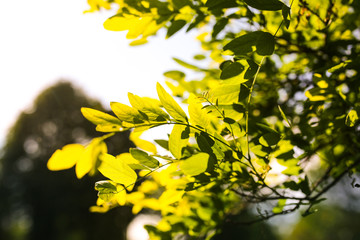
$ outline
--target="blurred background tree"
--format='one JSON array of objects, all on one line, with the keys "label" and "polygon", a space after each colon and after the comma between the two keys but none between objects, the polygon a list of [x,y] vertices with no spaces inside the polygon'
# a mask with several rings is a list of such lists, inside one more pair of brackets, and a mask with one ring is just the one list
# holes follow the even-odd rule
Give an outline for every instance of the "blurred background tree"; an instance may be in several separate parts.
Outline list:
[{"label": "blurred background tree", "polygon": [[[133,217],[130,210],[127,206],[112,210],[104,215],[89,213],[89,208],[97,199],[96,192],[88,190],[93,188],[93,181],[99,178],[85,177],[78,182],[72,170],[60,172],[50,172],[46,167],[46,162],[54,151],[64,145],[75,142],[86,142],[99,135],[91,124],[81,115],[80,108],[85,106],[103,109],[99,102],[90,98],[66,81],[61,81],[42,92],[36,99],[31,109],[21,113],[8,135],[0,156],[1,169],[0,176],[0,239],[65,239],[69,240],[94,239],[125,239],[126,227]],[[132,144],[128,139],[128,132],[119,134],[107,141],[109,150],[115,154],[127,151]]]}]

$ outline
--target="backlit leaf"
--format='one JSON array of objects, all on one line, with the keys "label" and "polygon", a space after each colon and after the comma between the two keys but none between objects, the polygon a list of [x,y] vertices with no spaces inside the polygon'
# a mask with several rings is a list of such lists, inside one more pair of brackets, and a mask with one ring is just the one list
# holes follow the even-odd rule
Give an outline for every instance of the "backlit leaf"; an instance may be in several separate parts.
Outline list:
[{"label": "backlit leaf", "polygon": [[182,149],[187,145],[189,138],[190,130],[188,126],[176,124],[173,128],[169,138],[169,149],[173,156],[177,159],[181,159],[182,155]]},{"label": "backlit leaf", "polygon": [[210,158],[209,154],[205,153],[202,152],[194,155],[189,158],[185,159],[186,160],[181,161],[180,165],[180,169],[184,172],[184,174],[191,176],[195,176],[200,174],[206,171],[208,166],[209,156]]},{"label": "backlit leaf", "polygon": [[214,102],[216,101],[221,105],[225,105],[230,104],[237,103],[239,99],[240,89],[240,84],[232,84],[234,85],[226,84],[222,84],[217,87],[210,90],[209,94],[211,98]]},{"label": "backlit leaf", "polygon": [[105,143],[103,142],[103,138],[99,137],[101,138],[94,138],[90,143],[85,149],[84,152],[81,157],[78,161],[75,168],[76,174],[76,175],[79,179],[83,177],[84,175],[88,173],[93,174],[95,171],[96,165],[100,155],[106,153],[107,151],[107,147]]},{"label": "backlit leaf", "polygon": [[101,164],[98,170],[106,177],[117,183],[123,184],[128,190],[132,190],[133,187],[135,182],[136,182],[137,176],[134,170],[130,168],[127,164],[122,161],[120,161],[113,156],[108,154],[102,154],[100,160],[101,160]]},{"label": "backlit leaf", "polygon": [[190,118],[190,121],[193,125],[203,127],[205,130],[209,122],[209,120],[207,116],[206,111],[201,108],[203,107],[202,105],[199,101],[199,100],[194,94],[190,94],[188,101],[189,107],[188,105],[188,110]]},{"label": "backlit leaf", "polygon": [[157,92],[160,100],[162,104],[165,109],[175,120],[183,122],[187,122],[187,118],[186,114],[176,101],[173,99],[171,95],[167,93],[163,87],[158,83],[157,84]]},{"label": "backlit leaf", "polygon": [[131,107],[121,103],[115,102],[111,102],[110,105],[112,110],[119,119],[126,122],[130,123],[134,123],[134,124],[138,123],[142,123],[144,121],[144,117],[139,113],[139,111]]},{"label": "backlit leaf", "polygon": [[72,167],[76,164],[81,157],[84,152],[85,147],[79,144],[69,144],[60,149],[56,150],[55,152],[48,161],[47,164],[48,169],[54,171],[62,170],[71,168]]},{"label": "backlit leaf", "polygon": [[93,109],[89,108],[84,108],[84,107],[80,109],[82,113],[85,118],[94,124],[97,125],[97,130],[105,132],[120,131],[122,130],[121,121],[117,118],[109,114]]},{"label": "backlit leaf", "polygon": [[130,155],[131,153],[132,157],[139,161],[139,162],[145,166],[152,168],[155,168],[159,166],[159,161],[154,158],[150,156],[145,152],[135,148],[131,148],[130,151]]},{"label": "backlit leaf", "polygon": [[158,100],[146,97],[140,97],[131,93],[128,93],[128,98],[130,103],[134,109],[138,110],[142,118],[143,118],[149,121],[157,122],[161,122],[169,120],[169,115],[160,108],[161,104]]}]

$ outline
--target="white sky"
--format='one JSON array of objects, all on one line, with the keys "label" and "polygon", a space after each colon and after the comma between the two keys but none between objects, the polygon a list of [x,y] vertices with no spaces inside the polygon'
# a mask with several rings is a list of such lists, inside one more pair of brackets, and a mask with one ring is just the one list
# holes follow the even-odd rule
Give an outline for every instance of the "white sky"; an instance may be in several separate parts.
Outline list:
[{"label": "white sky", "polygon": [[129,41],[125,37],[126,33],[106,31],[101,24],[113,14],[109,12],[82,14],[87,8],[86,0],[0,0],[0,105],[1,109],[0,120],[0,147],[3,143],[7,130],[15,120],[20,111],[30,106],[33,100],[40,92],[60,79],[70,80],[85,90],[87,94],[101,100],[106,106],[111,101],[117,101],[127,103],[127,91],[138,95],[156,97],[156,81],[163,82],[164,78],[162,73],[168,70],[179,69],[178,65],[170,57],[177,57],[184,60],[191,60],[192,56],[200,49],[194,39],[195,34],[177,34],[165,41],[163,32],[154,38],[150,38],[150,43],[143,46],[133,47],[128,46]]}]

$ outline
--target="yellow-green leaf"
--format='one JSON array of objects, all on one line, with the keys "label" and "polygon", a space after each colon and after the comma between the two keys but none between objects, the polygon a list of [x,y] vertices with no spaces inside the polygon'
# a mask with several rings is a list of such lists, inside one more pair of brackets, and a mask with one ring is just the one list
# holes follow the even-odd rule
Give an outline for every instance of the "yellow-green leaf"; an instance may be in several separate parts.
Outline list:
[{"label": "yellow-green leaf", "polygon": [[130,151],[131,156],[137,160],[143,165],[150,168],[155,168],[159,166],[159,161],[154,158],[150,156],[145,152],[135,148],[131,148]]},{"label": "yellow-green leaf", "polygon": [[112,110],[118,118],[122,121],[135,124],[138,123],[142,123],[144,119],[143,118],[139,112],[135,109],[131,107],[121,103],[115,102],[111,102],[110,105]]},{"label": "yellow-green leaf", "polygon": [[240,84],[229,85],[227,84],[222,84],[217,87],[210,90],[210,96],[213,100],[215,103],[217,100],[218,104],[224,105],[222,104],[230,104],[237,103],[239,98],[240,90]]},{"label": "yellow-green leaf", "polygon": [[94,109],[82,107],[81,110],[82,113],[85,118],[97,126],[96,130],[97,129],[98,131],[107,132],[120,131],[122,130],[121,121],[117,118],[111,115]]},{"label": "yellow-green leaf", "polygon": [[177,159],[181,159],[182,155],[182,149],[187,145],[189,138],[190,130],[188,126],[181,125],[175,124],[169,138],[169,149],[173,156]]},{"label": "yellow-green leaf", "polygon": [[69,144],[60,149],[56,150],[55,152],[48,161],[47,164],[48,169],[54,171],[62,170],[71,168],[72,167],[76,164],[81,157],[84,152],[85,147],[79,144]]},{"label": "yellow-green leaf", "polygon": [[133,187],[135,182],[136,182],[137,176],[134,170],[129,167],[125,162],[121,161],[113,156],[109,154],[104,154],[100,156],[101,164],[98,170],[106,177],[117,183],[123,184],[128,190],[132,190]]},{"label": "yellow-green leaf", "polygon": [[183,122],[187,122],[187,118],[186,114],[176,101],[173,99],[171,95],[167,93],[163,87],[158,83],[157,84],[157,92],[160,100],[163,106],[166,110],[175,120]]},{"label": "yellow-green leaf", "polygon": [[205,129],[206,129],[207,126],[209,122],[209,118],[207,116],[206,112],[203,108],[203,106],[199,100],[194,94],[190,94],[189,98],[188,99],[188,104],[189,104],[188,108],[190,119],[190,123],[191,121],[192,125],[199,126]]},{"label": "yellow-green leaf", "polygon": [[107,152],[107,147],[105,143],[103,142],[103,138],[99,137],[101,138],[96,138],[92,140],[90,144],[86,147],[81,157],[78,161],[75,168],[76,174],[76,175],[79,179],[83,177],[84,175],[88,173],[93,174],[95,171],[96,164],[100,155]]},{"label": "yellow-green leaf", "polygon": [[163,111],[160,107],[161,105],[160,101],[159,101],[155,99],[144,97],[140,97],[131,93],[128,93],[128,95],[129,101],[133,108],[138,109],[136,110],[140,111],[147,116],[149,121],[152,121],[161,122],[169,120],[169,115]]},{"label": "yellow-green leaf", "polygon": [[191,176],[195,176],[205,172],[208,166],[209,156],[209,154],[201,152],[201,153],[196,154],[180,162],[180,168],[184,173],[185,174]]}]

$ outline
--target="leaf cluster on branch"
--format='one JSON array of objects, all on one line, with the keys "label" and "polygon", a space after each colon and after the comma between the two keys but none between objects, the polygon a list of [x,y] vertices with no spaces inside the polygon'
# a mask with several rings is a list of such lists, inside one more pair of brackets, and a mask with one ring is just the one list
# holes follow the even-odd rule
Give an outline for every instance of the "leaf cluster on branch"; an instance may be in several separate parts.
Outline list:
[{"label": "leaf cluster on branch", "polygon": [[[198,73],[201,77],[191,80],[183,71],[175,70],[164,73],[170,93],[161,85],[157,83],[158,100],[128,93],[130,106],[113,101],[110,105],[114,115],[87,108],[82,109],[83,116],[96,125],[96,130],[108,134],[94,139],[86,146],[72,144],[56,151],[47,164],[50,170],[68,169],[75,165],[78,178],[98,171],[108,179],[95,184],[95,189],[99,192],[97,204],[90,210],[104,212],[119,205],[131,204],[135,214],[145,208],[161,212],[162,218],[157,226],[146,226],[152,239],[173,239],[179,236],[209,239],[221,230],[221,225],[252,204],[268,203],[268,209],[258,210],[258,217],[254,219],[243,219],[237,223],[251,223],[299,210],[305,215],[312,213],[313,206],[323,201],[324,194],[344,176],[358,171],[360,162],[360,130],[358,118],[360,111],[359,53],[360,49],[360,2],[353,0],[292,0],[288,2],[276,0],[169,0],[165,1],[153,0],[89,0],[90,11],[117,8],[119,12],[105,21],[104,28],[113,31],[128,31],[126,37],[132,40],[130,45],[144,44],[161,29],[166,29],[167,39],[182,29],[200,32],[197,41],[201,42],[203,53],[194,56],[194,61],[209,60],[209,67],[205,68],[177,59],[173,59],[182,67]],[[128,152],[115,156],[108,154],[104,140],[118,132],[131,130],[131,139],[137,147]],[[165,125],[173,126],[168,139],[155,139],[153,143],[139,138],[143,132],[155,127],[159,128]],[[159,154],[158,147],[164,148],[169,154]],[[185,111],[179,101],[187,107]]]}]

